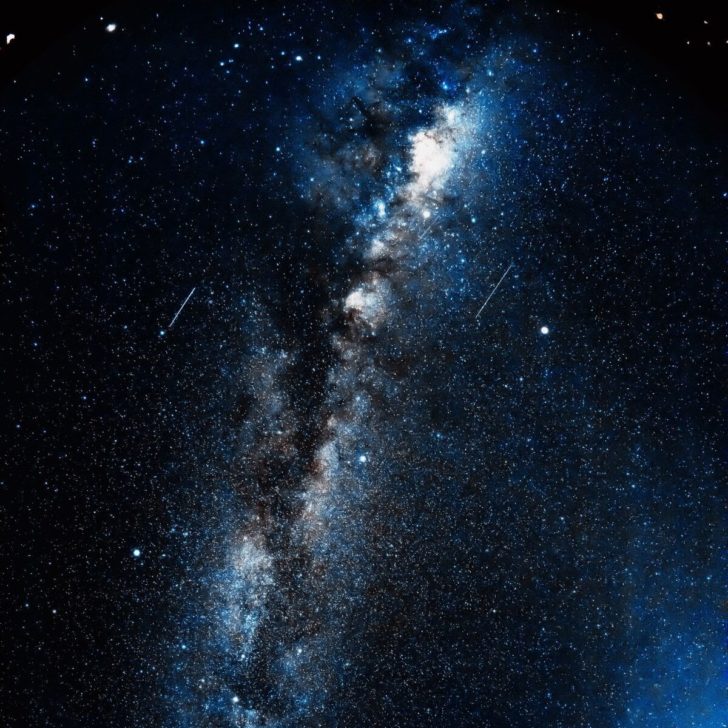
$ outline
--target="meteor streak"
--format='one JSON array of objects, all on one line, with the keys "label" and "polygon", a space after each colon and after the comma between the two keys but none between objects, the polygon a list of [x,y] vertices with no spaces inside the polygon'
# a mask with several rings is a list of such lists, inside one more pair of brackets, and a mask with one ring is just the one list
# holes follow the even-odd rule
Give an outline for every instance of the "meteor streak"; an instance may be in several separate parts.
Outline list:
[{"label": "meteor streak", "polygon": [[479,316],[487,304],[496,292],[499,287],[514,264],[512,262],[506,270],[485,301],[477,313],[475,319],[477,320]]},{"label": "meteor streak", "polygon": [[194,293],[196,289],[194,286],[188,295],[183,302],[179,309],[174,316],[168,327],[168,329],[172,327],[179,315]]}]

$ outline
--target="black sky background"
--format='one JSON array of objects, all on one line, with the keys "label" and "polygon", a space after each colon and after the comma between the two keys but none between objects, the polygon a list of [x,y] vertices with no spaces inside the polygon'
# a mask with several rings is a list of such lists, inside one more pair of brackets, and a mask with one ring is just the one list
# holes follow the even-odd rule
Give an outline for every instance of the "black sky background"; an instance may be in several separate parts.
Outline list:
[{"label": "black sky background", "polygon": [[[561,0],[543,4],[582,16],[588,25],[612,31],[621,37],[626,46],[638,49],[654,63],[656,70],[694,99],[699,99],[719,123],[724,122],[728,113],[728,96],[725,92],[725,74],[728,69],[728,5],[710,0],[638,0],[634,2],[615,2],[608,0]],[[52,45],[72,32],[102,17],[111,20],[116,9],[128,7],[128,3],[78,2],[49,4],[43,3],[8,3],[0,12],[0,84],[10,83]],[[388,4],[380,1],[365,3],[369,8]],[[5,45],[5,38],[11,33],[17,36],[9,45]],[[357,2],[345,1],[343,5],[357,6]]]}]

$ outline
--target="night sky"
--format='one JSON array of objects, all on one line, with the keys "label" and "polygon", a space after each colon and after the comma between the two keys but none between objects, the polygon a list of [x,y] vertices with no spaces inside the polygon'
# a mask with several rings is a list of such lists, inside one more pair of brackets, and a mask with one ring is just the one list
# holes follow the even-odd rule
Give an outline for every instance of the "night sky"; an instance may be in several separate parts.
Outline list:
[{"label": "night sky", "polygon": [[589,15],[573,3],[351,3],[125,3],[47,17],[34,42],[27,42],[32,7],[0,53],[0,258],[2,425],[0,460],[0,725],[5,726],[487,727],[724,728],[728,725],[727,587],[727,209],[725,64],[728,27],[706,13],[650,4],[625,23],[597,2]]}]

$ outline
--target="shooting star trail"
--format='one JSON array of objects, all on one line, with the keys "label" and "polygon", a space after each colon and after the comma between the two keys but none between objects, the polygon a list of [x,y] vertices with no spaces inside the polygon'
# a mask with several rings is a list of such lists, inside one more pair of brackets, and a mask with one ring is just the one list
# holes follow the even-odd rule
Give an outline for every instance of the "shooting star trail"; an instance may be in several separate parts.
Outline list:
[{"label": "shooting star trail", "polygon": [[503,274],[500,279],[491,292],[477,313],[475,319],[477,320],[479,316],[487,304],[491,299],[505,278],[508,273],[514,265],[513,261]]},{"label": "shooting star trail", "polygon": [[194,286],[188,295],[183,302],[179,309],[174,316],[172,320],[167,328],[171,328],[175,322],[185,306],[188,302],[194,293],[196,289]]}]

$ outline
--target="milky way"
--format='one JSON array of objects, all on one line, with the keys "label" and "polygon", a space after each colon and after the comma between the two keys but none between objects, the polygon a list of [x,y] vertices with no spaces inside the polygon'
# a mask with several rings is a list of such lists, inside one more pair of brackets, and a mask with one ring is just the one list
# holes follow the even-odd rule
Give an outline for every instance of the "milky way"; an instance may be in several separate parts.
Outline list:
[{"label": "milky way", "polygon": [[[720,380],[726,373],[723,341],[725,194],[720,151],[700,118],[638,60],[567,12],[497,4],[369,11],[334,5],[291,10],[179,8],[164,25],[143,13],[113,19],[117,29],[71,64],[55,101],[47,69],[4,98],[3,119],[19,104],[22,120],[1,142],[18,148],[3,178],[9,210],[9,238],[29,241],[32,252],[17,252],[19,302],[34,285],[46,290],[63,324],[57,332],[49,312],[18,311],[29,332],[20,336],[68,402],[82,399],[82,415],[12,415],[47,448],[49,461],[68,457],[58,431],[79,428],[75,473],[96,519],[85,560],[93,601],[65,608],[86,640],[98,619],[108,625],[102,655],[61,669],[59,723],[52,722],[54,701],[31,700],[38,724],[213,726],[724,726],[724,627],[720,619],[725,527]],[[48,114],[56,103],[80,122],[54,137]],[[72,481],[60,465],[45,483]]]}]

